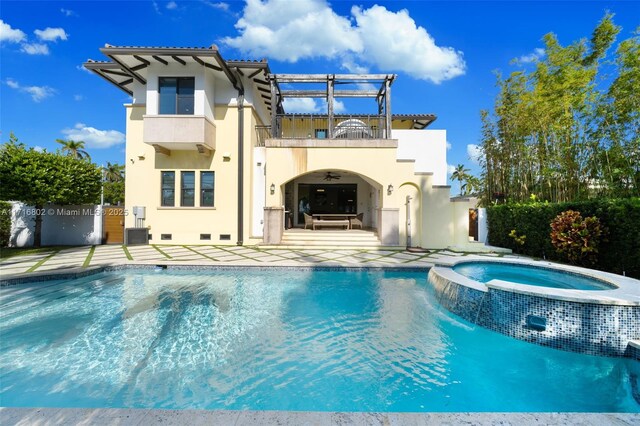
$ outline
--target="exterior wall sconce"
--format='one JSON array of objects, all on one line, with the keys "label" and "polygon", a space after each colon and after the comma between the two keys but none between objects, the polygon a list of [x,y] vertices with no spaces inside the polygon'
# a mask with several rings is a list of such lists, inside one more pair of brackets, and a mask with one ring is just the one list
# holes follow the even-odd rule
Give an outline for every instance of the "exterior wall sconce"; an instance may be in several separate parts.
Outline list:
[{"label": "exterior wall sconce", "polygon": [[270,194],[273,195],[274,195],[275,191],[275,185],[272,183],[270,187]]},{"label": "exterior wall sconce", "polygon": [[388,195],[391,195],[392,194],[394,189],[392,184],[389,184],[387,190]]}]

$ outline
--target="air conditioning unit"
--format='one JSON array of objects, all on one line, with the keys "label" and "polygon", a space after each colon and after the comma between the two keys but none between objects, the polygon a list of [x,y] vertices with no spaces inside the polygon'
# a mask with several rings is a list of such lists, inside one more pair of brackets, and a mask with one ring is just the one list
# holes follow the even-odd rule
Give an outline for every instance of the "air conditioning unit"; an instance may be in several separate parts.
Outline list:
[{"label": "air conditioning unit", "polygon": [[125,228],[124,245],[137,245],[148,244],[149,240],[149,234],[147,228]]}]

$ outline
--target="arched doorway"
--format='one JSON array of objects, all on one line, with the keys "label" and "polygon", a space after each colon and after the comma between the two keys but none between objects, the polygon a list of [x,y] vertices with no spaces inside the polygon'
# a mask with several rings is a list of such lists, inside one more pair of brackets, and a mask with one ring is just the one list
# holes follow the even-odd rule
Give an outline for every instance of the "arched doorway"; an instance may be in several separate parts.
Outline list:
[{"label": "arched doorway", "polygon": [[363,227],[370,229],[376,229],[378,220],[377,212],[381,205],[381,193],[382,185],[365,176],[359,174],[352,171],[335,169],[324,169],[311,171],[295,177],[281,186],[284,202],[287,227],[304,227],[304,213],[311,214],[363,214]]}]

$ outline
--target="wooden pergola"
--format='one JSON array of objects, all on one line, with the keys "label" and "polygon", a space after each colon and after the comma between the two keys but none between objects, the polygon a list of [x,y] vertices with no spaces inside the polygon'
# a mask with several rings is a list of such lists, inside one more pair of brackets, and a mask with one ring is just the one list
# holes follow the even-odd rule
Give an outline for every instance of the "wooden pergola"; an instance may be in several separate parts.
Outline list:
[{"label": "wooden pergola", "polygon": [[[391,111],[391,86],[397,75],[393,74],[268,74],[271,92],[271,127],[273,134],[277,134],[277,114],[284,114],[284,109],[282,103],[285,98],[323,98],[327,100],[328,138],[332,139],[334,135],[334,99],[339,98],[375,98],[378,109],[378,114],[385,117],[385,127],[390,133],[392,116]],[[296,85],[325,83],[325,90],[309,89],[281,90],[280,84]],[[336,86],[343,86],[345,85],[360,86],[359,88],[346,90],[336,90]],[[376,90],[361,87],[367,86],[380,87]]]}]

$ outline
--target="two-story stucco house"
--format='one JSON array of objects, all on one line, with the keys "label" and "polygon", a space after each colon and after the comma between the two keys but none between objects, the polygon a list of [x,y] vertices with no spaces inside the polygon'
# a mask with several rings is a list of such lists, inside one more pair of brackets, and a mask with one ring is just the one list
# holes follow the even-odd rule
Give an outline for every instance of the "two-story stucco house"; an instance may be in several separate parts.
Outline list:
[{"label": "two-story stucco house", "polygon": [[[303,228],[310,239],[328,229],[336,236],[342,223],[347,231],[357,217],[363,228],[375,236],[381,246],[419,246],[427,248],[472,248],[468,238],[468,209],[474,207],[468,199],[451,199],[446,174],[446,131],[427,129],[436,117],[430,114],[391,114],[391,91],[395,75],[293,74],[273,74],[267,61],[223,60],[217,48],[121,47],[106,45],[101,51],[109,61],[89,61],[83,65],[133,97],[133,101],[126,105],[126,192],[126,228],[148,228],[152,243],[189,244],[284,244],[291,230]],[[284,99],[298,97],[326,99],[326,115],[288,114],[283,105]],[[371,114],[336,113],[337,98],[370,98]]]}]

